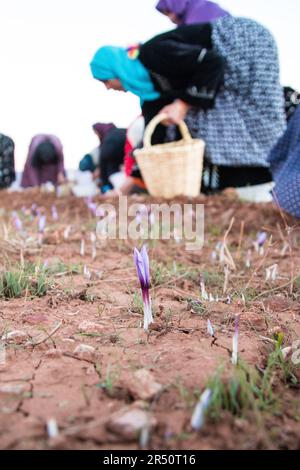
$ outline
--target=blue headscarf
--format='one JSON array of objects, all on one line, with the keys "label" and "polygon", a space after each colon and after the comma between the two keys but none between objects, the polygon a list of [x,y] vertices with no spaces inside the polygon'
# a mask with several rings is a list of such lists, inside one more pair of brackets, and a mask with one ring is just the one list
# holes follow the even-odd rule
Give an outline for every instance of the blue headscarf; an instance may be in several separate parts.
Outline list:
[{"label": "blue headscarf", "polygon": [[125,90],[131,92],[139,97],[142,103],[145,101],[152,101],[157,99],[161,96],[155,89],[149,73],[142,63],[135,57],[130,58],[130,52],[123,48],[108,46],[104,46],[97,51],[90,65],[93,76],[95,79],[102,80],[119,79],[121,82]]}]

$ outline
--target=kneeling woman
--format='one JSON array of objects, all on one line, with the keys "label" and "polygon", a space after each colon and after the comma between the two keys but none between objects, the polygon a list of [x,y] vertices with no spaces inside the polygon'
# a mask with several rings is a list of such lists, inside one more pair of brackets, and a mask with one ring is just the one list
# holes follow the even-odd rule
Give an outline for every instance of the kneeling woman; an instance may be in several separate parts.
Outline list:
[{"label": "kneeling woman", "polygon": [[[135,51],[109,46],[99,48],[91,63],[91,68],[94,78],[103,82],[110,89],[129,91],[140,97],[142,110],[146,125],[159,111],[168,115],[165,125],[178,124],[180,120],[185,119],[194,138],[202,138],[206,143],[206,178],[204,182],[205,192],[221,190],[227,187],[239,187],[265,183],[271,180],[267,158],[271,149],[285,129],[284,103],[282,90],[279,79],[279,68],[277,48],[272,36],[264,27],[251,20],[227,16],[210,23],[183,26],[154,38]],[[159,126],[154,135],[153,143],[160,143],[175,136],[170,128],[168,134],[165,126]]]},{"label": "kneeling woman", "polygon": [[63,148],[61,142],[56,136],[44,134],[34,136],[30,144],[29,150],[22,177],[21,186],[25,188],[40,186],[45,183],[50,182],[56,186],[65,182],[65,174]]}]

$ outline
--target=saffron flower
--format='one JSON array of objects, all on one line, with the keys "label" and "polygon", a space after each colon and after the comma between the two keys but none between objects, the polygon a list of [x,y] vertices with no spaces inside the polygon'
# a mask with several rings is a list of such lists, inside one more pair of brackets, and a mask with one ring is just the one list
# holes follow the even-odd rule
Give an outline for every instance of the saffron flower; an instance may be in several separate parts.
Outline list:
[{"label": "saffron flower", "polygon": [[278,264],[275,264],[266,269],[266,281],[271,281],[275,282],[277,280],[278,274]]},{"label": "saffron flower", "polygon": [[16,230],[17,231],[21,231],[23,227],[22,221],[20,219],[17,213],[17,212],[14,211],[12,215],[12,218],[14,226]]},{"label": "saffron flower", "polygon": [[96,217],[97,213],[97,204],[93,202],[92,198],[87,198],[86,203],[88,208],[93,216]]},{"label": "saffron flower", "polygon": [[85,264],[83,272],[84,276],[85,279],[90,280],[91,280],[91,278],[92,276],[90,271],[86,265]]},{"label": "saffron flower", "polygon": [[40,215],[38,221],[38,230],[40,234],[43,234],[45,230],[46,226],[46,216],[44,215]]},{"label": "saffron flower", "polygon": [[36,217],[34,216],[38,215],[38,207],[36,203],[33,203],[31,207],[31,212],[32,216]]},{"label": "saffron flower", "polygon": [[52,206],[51,210],[52,212],[52,219],[55,221],[57,221],[59,217],[58,218],[58,214],[56,206]]},{"label": "saffron flower", "polygon": [[73,227],[69,226],[65,228],[64,233],[64,239],[67,240],[69,239],[70,233],[72,228]]},{"label": "saffron flower", "polygon": [[213,327],[211,322],[208,318],[207,325],[207,330],[209,335],[214,338],[215,336]]},{"label": "saffron flower", "polygon": [[201,295],[201,299],[205,301],[209,300],[209,296],[207,292],[206,293],[205,285],[205,281],[203,276],[201,273],[200,278],[200,287]]},{"label": "saffron flower", "polygon": [[96,248],[97,239],[96,234],[93,232],[91,232],[90,236],[92,247],[92,260],[95,260],[97,255],[97,246]]},{"label": "saffron flower", "polygon": [[191,420],[191,425],[193,429],[197,431],[201,430],[205,422],[205,415],[208,408],[210,404],[212,396],[212,392],[210,389],[206,389],[201,396],[199,401],[196,407]]},{"label": "saffron flower", "polygon": [[144,330],[148,332],[149,324],[153,323],[153,319],[151,305],[151,301],[149,292],[150,286],[150,275],[149,260],[147,250],[144,245],[140,253],[135,247],[134,252],[134,260],[137,272],[141,287],[144,307]]},{"label": "saffron flower", "polygon": [[83,256],[81,257],[85,256],[85,240],[83,239],[81,240],[80,249],[80,256]]},{"label": "saffron flower", "polygon": [[245,261],[245,265],[247,269],[250,269],[251,265],[251,262],[252,254],[251,250],[248,250],[247,252],[247,256]]},{"label": "saffron flower", "polygon": [[58,427],[57,423],[55,419],[50,419],[47,423],[47,432],[48,436],[50,439],[54,439],[54,438],[58,437],[59,433]]},{"label": "saffron flower", "polygon": [[267,240],[268,236],[266,232],[259,232],[256,239],[253,243],[255,250],[258,253],[262,256],[264,255],[264,245]]},{"label": "saffron flower", "polygon": [[239,316],[236,316],[235,323],[235,330],[233,338],[232,360],[232,364],[235,365],[237,365],[238,361],[238,347],[239,329]]},{"label": "saffron flower", "polygon": [[259,232],[257,235],[257,239],[256,241],[259,247],[262,247],[265,243],[267,241],[267,237],[268,237],[266,232]]}]

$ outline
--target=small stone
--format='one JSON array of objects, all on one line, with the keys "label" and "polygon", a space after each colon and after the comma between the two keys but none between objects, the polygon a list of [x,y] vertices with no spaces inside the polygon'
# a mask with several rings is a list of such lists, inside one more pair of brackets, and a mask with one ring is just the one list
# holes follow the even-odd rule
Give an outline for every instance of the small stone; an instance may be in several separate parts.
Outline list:
[{"label": "small stone", "polygon": [[239,431],[246,431],[248,426],[247,420],[246,422],[244,419],[236,419],[234,422],[234,423],[236,427]]},{"label": "small stone", "polygon": [[64,450],[68,448],[68,441],[67,437],[59,435],[59,436],[51,438],[48,441],[48,447],[53,450]]},{"label": "small stone", "polygon": [[266,325],[265,320],[263,316],[255,313],[251,313],[249,316],[249,318],[247,319],[253,328],[254,328],[258,331],[263,331],[266,329]]},{"label": "small stone", "polygon": [[30,384],[26,383],[21,383],[17,384],[8,383],[4,384],[0,384],[0,394],[7,395],[11,395],[20,396],[30,391]]},{"label": "small stone", "polygon": [[282,351],[283,360],[286,361],[291,357],[293,352],[293,348],[291,347],[287,347],[283,349],[282,349],[281,353]]},{"label": "small stone", "polygon": [[159,332],[163,330],[163,325],[155,322],[149,325],[149,330],[151,331],[155,331]]},{"label": "small stone", "polygon": [[24,323],[28,323],[32,325],[36,325],[39,324],[44,323],[47,321],[47,317],[45,315],[37,313],[38,314],[25,314],[23,317],[23,321]]},{"label": "small stone", "polygon": [[95,369],[93,365],[92,365],[88,367],[87,367],[86,371],[86,375],[90,376],[95,374]]},{"label": "small stone", "polygon": [[155,381],[155,377],[151,372],[146,369],[139,369],[130,377],[129,375],[128,379],[125,379],[125,385],[128,389],[130,393],[135,399],[144,400],[151,400],[155,398],[158,394],[162,392],[163,386]]},{"label": "small stone", "polygon": [[45,357],[51,359],[57,359],[62,357],[62,351],[54,348],[49,350],[45,353]]},{"label": "small stone", "polygon": [[133,409],[123,408],[121,411],[113,415],[106,424],[106,429],[111,432],[115,434],[128,442],[134,441],[138,439],[142,430],[144,429],[148,429],[150,430],[155,427],[157,423],[155,418],[151,417],[146,411],[140,409],[134,408]]},{"label": "small stone", "polygon": [[62,340],[64,343],[73,344],[75,343],[75,340],[68,338],[66,338]]},{"label": "small stone", "polygon": [[4,334],[1,339],[9,343],[21,344],[27,341],[28,340],[28,336],[25,332],[17,330],[16,330]]},{"label": "small stone", "polygon": [[91,346],[83,344],[81,344],[75,348],[74,353],[75,357],[76,357],[83,360],[89,361],[93,361],[95,356],[95,349]]},{"label": "small stone", "polygon": [[89,334],[89,333],[102,332],[104,328],[102,325],[88,321],[83,321],[79,326],[78,328],[80,332],[86,333]]},{"label": "small stone", "polygon": [[263,301],[264,305],[272,311],[277,312],[282,312],[283,310],[287,310],[290,306],[290,304],[288,300],[280,296],[272,296]]}]

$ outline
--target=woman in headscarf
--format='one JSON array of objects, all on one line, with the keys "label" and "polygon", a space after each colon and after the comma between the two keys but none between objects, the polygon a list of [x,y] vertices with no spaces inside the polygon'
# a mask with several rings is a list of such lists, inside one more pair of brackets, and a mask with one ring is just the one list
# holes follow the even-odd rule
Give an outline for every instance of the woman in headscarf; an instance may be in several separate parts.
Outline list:
[{"label": "woman in headscarf", "polygon": [[185,25],[189,24],[210,22],[222,17],[229,15],[228,11],[223,10],[219,5],[213,2],[204,0],[160,0],[157,5],[156,9],[170,18],[173,23],[180,25]]},{"label": "woman in headscarf", "polygon": [[140,173],[133,155],[134,150],[139,147],[142,147],[143,137],[145,125],[143,116],[139,116],[131,123],[126,132],[126,140],[124,150],[124,172],[122,184],[118,187],[106,192],[105,195],[106,198],[115,198],[122,194],[124,195],[128,195],[134,192],[146,191],[146,187],[141,177]]},{"label": "woman in headscarf", "polygon": [[[131,92],[140,97],[142,111],[146,125],[159,111],[167,115],[166,124],[177,124],[184,118],[194,138],[202,138],[206,143],[206,157],[210,170],[204,181],[204,191],[222,190],[228,187],[238,187],[261,184],[271,181],[267,157],[271,149],[285,129],[285,122],[283,92],[279,79],[279,64],[276,43],[267,29],[252,20],[227,16],[210,23],[181,26],[174,30],[156,37],[138,49],[129,50],[108,46],[98,50],[91,63],[93,77],[103,82],[109,88]],[[166,132],[164,126],[159,126],[154,134],[153,143],[165,142]]]},{"label": "woman in headscarf", "polygon": [[80,171],[89,171],[93,173],[96,180],[100,174],[100,164],[101,148],[101,144],[103,144],[105,138],[111,130],[116,129],[116,126],[112,123],[95,123],[92,127],[99,140],[99,145],[88,154],[84,156],[84,158],[80,161],[79,168]]},{"label": "woman in headscarf", "polygon": [[47,134],[40,134],[33,137],[30,144],[27,158],[22,176],[21,185],[23,188],[36,187],[46,183],[51,182],[55,186],[62,184],[66,181],[65,176],[64,159],[63,148],[60,140],[56,136]]},{"label": "woman in headscarf", "polygon": [[289,122],[287,130],[272,150],[269,160],[276,185],[274,191],[275,202],[286,212],[300,219],[300,132],[300,107],[298,106]]},{"label": "woman in headscarf", "polygon": [[13,141],[11,138],[0,133],[0,189],[8,188],[15,180],[15,171],[14,152],[15,146]]}]

